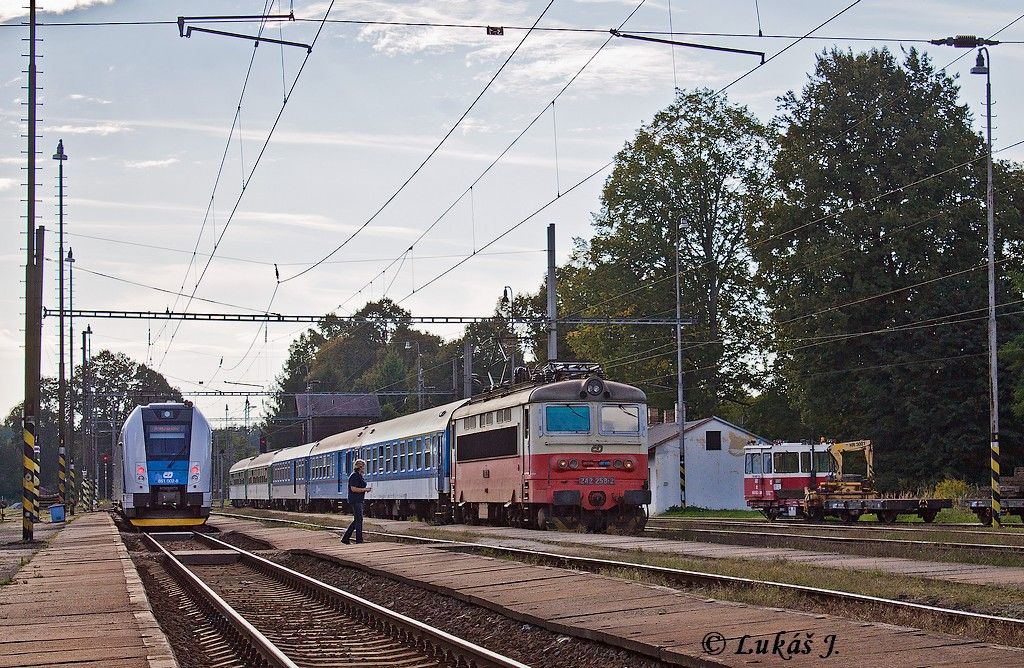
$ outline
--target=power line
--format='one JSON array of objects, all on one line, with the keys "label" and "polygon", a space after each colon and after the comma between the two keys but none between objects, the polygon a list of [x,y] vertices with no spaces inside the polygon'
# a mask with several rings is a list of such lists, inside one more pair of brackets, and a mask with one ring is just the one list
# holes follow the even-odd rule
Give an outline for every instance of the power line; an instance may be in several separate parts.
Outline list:
[{"label": "power line", "polygon": [[[505,147],[426,229],[418,237],[410,246],[415,246],[444,219],[467,194],[470,196],[472,206],[474,189],[480,182],[512,149],[543,116],[549,108],[553,109],[556,102],[573,84],[613,39],[610,34],[606,39],[570,78],[566,82],[554,97],[539,110],[535,115],[523,128]],[[399,256],[391,261],[383,270],[346,299],[338,307],[343,307],[392,267],[403,256]],[[619,28],[623,27],[644,4],[646,0],[641,1],[620,24]],[[473,255],[478,255],[482,249],[476,248],[474,224],[474,232]]]},{"label": "power line", "polygon": [[[286,108],[312,54],[312,49],[318,41],[322,33],[326,21],[334,5],[334,0],[331,0],[318,29],[311,42],[309,51],[305,54],[288,91],[254,162],[228,217],[218,236],[211,253],[192,291],[193,296],[203,280],[226,233],[231,224],[252,179],[259,166]],[[161,367],[180,328],[179,321],[157,368]],[[271,304],[268,304],[268,312],[274,298],[271,298]],[[273,293],[277,294],[277,285]]]},{"label": "power line", "polygon": [[[929,43],[929,38],[882,35],[818,35],[804,36],[784,33],[762,34],[749,32],[636,30],[635,34],[707,37],[774,39],[801,39],[824,41]],[[458,22],[393,21],[359,19],[329,19],[327,23],[335,25],[458,29],[478,31],[498,26],[507,31],[531,30],[530,26],[513,24],[502,24],[499,20],[490,24]],[[56,27],[136,27],[177,25],[176,20],[152,19],[139,19],[120,21],[59,21],[37,22],[37,26]],[[537,32],[592,34],[607,34],[610,29],[598,27],[562,26],[538,27],[532,29]],[[10,28],[23,27],[22,23],[3,23],[0,28]],[[296,18],[294,22],[319,22],[314,18]],[[1024,44],[1022,40],[1001,41],[1002,44]],[[236,23],[257,22],[257,18],[249,21],[236,21]],[[208,23],[203,21],[191,21],[197,24]]]},{"label": "power line", "polygon": [[[282,282],[288,282],[305,274],[314,269],[327,260],[343,248],[384,211],[387,206],[398,196],[440,149],[474,108],[479,101],[523,45],[532,32],[528,31],[462,114],[423,160],[402,183],[367,220],[362,223],[348,238],[322,258],[308,267],[289,277],[285,278]],[[554,0],[550,0],[544,9],[535,21],[534,27],[540,22],[553,4]]]}]

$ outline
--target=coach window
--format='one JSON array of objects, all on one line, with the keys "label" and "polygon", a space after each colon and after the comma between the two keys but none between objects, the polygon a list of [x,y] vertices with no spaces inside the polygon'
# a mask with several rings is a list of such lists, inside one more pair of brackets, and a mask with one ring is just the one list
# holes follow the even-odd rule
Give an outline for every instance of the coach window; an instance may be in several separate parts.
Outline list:
[{"label": "coach window", "polygon": [[380,473],[384,472],[385,468],[384,463],[385,450],[385,446],[381,445],[382,446],[378,446],[378,453],[376,473]]},{"label": "coach window", "polygon": [[415,455],[415,468],[418,470],[423,468],[423,459],[424,439],[418,439],[416,444]]},{"label": "coach window", "polygon": [[590,433],[590,406],[585,404],[578,405],[545,405],[545,431],[549,433]]},{"label": "coach window", "polygon": [[601,434],[634,434],[640,432],[640,409],[638,405],[620,404],[616,405],[601,405]]},{"label": "coach window", "polygon": [[771,474],[773,470],[772,463],[772,453],[762,453],[763,465],[763,469],[765,474]]},{"label": "coach window", "polygon": [[801,472],[808,473],[811,471],[811,452],[800,452],[800,464]]},{"label": "coach window", "polygon": [[833,459],[829,453],[824,451],[815,452],[815,456],[816,472],[826,473],[827,472],[832,472],[834,469]]},{"label": "coach window", "polygon": [[392,454],[391,470],[396,472],[399,470],[400,450],[400,443],[396,442],[393,447]]},{"label": "coach window", "polygon": [[799,453],[793,452],[782,452],[780,453],[774,453],[774,467],[775,473],[781,474],[788,473],[799,473]]},{"label": "coach window", "polygon": [[475,415],[464,418],[463,423],[463,427],[468,430],[476,428],[477,422],[477,417]]},{"label": "coach window", "polygon": [[406,470],[414,470],[415,458],[415,450],[422,441],[422,437],[418,437],[414,440],[409,442],[406,452]]},{"label": "coach window", "polygon": [[433,446],[437,439],[433,439],[433,440],[424,444],[424,468],[427,469],[431,468]]}]

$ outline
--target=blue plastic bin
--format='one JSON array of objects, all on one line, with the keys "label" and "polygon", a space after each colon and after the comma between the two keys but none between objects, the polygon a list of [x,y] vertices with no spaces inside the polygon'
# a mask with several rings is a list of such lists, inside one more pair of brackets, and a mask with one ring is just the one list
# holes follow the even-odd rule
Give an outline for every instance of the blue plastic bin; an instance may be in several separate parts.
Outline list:
[{"label": "blue plastic bin", "polygon": [[51,522],[57,523],[65,521],[65,506],[62,504],[54,504],[49,507]]}]

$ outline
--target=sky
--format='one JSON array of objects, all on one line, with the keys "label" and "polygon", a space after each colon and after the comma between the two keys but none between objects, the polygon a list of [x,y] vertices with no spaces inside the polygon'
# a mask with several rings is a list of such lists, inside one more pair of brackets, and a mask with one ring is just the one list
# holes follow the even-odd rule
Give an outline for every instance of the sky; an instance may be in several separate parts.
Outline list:
[{"label": "sky", "polygon": [[[40,4],[40,102],[37,224],[47,228],[44,305],[57,309],[57,141],[65,150],[65,246],[74,248],[74,308],[209,313],[350,314],[369,300],[388,296],[417,316],[491,315],[506,285],[520,294],[538,289],[545,271],[545,228],[556,223],[558,263],[567,260],[575,238],[588,238],[609,162],[640,125],[672,101],[674,87],[721,89],[749,71],[725,93],[765,121],[777,113],[777,97],[801,88],[822,49],[925,48],[939,66],[961,76],[962,96],[982,130],[984,78],[968,74],[974,54],[912,41],[958,34],[991,35],[1024,14],[1020,1],[899,0],[849,0],[559,0],[395,1],[357,0],[333,3],[325,2],[270,2],[270,13],[294,13],[298,21],[268,21],[262,35],[314,47],[285,46],[201,33],[179,37],[177,16],[263,15],[268,1],[54,0]],[[75,330],[92,327],[92,351],[117,350],[157,369],[182,391],[271,389],[291,343],[305,325],[76,318]],[[0,213],[0,285],[0,410],[9,411],[23,397],[26,128],[26,0],[0,0]],[[1024,98],[1018,75],[1024,68],[1024,44],[1005,43],[991,48],[996,148],[1024,139]],[[760,68],[758,57],[607,38],[626,20],[623,30],[740,35],[678,35],[675,39],[765,52],[770,60]],[[243,398],[192,397],[209,417],[242,420]],[[56,375],[58,352],[56,317],[43,322],[43,374]],[[338,21],[407,22],[507,26],[503,36],[489,36],[483,27],[416,27]],[[252,22],[189,25],[255,35],[261,24]],[[1024,42],[1024,18],[997,35],[1006,42]],[[540,28],[595,28],[595,32],[526,31],[535,21]],[[421,326],[450,340],[459,328]],[[253,397],[252,419],[260,418],[262,397]],[[808,39],[796,40],[841,11]],[[1020,148],[999,155],[1024,161]]]}]

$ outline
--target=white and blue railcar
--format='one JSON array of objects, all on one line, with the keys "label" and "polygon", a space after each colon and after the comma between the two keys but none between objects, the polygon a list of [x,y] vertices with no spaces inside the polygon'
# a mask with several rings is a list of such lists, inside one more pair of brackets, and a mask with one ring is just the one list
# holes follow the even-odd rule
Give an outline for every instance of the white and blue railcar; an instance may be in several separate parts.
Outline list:
[{"label": "white and blue railcar", "polygon": [[305,510],[308,501],[307,486],[308,454],[316,443],[311,443],[278,450],[273,455],[271,465],[272,483],[270,488],[271,506],[288,510]]},{"label": "white and blue railcar", "polygon": [[343,463],[341,470],[350,472],[352,463],[357,457],[367,461],[365,477],[372,490],[365,497],[367,515],[374,517],[406,518],[414,515],[428,520],[440,514],[447,514],[450,501],[451,467],[450,455],[451,449],[452,414],[467,401],[461,400],[362,428],[361,442],[355,447],[342,450]]},{"label": "white and blue railcar", "polygon": [[353,457],[351,453],[355,452],[361,443],[363,435],[369,428],[359,428],[326,437],[314,445],[309,456],[308,502],[311,509],[318,511],[327,511],[338,510],[347,499],[347,480],[352,471]]},{"label": "white and blue railcar", "polygon": [[173,403],[167,402],[135,407],[123,426],[114,456],[114,470],[120,473],[112,476],[115,506],[130,523],[136,526],[186,526],[203,524],[209,515],[211,503],[212,465],[212,429],[202,413],[190,403]]}]

